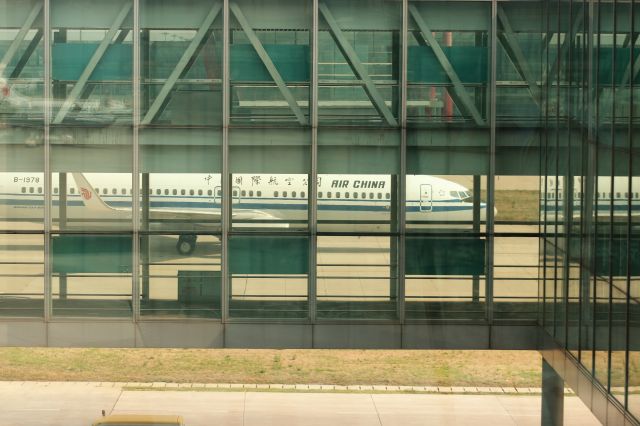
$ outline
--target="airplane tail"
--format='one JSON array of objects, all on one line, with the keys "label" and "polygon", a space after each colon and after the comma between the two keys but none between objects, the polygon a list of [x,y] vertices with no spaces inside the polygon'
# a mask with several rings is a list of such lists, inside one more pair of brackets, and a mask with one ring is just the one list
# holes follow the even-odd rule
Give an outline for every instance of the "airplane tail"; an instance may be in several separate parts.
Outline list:
[{"label": "airplane tail", "polygon": [[82,173],[72,173],[72,174],[77,186],[79,194],[84,204],[89,210],[99,212],[112,212],[116,210],[106,204],[85,177]]}]

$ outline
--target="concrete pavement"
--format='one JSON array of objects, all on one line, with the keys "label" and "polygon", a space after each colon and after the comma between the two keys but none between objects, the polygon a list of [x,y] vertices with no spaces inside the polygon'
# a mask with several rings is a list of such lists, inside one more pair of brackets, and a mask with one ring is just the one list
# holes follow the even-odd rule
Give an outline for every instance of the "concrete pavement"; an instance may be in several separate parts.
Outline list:
[{"label": "concrete pavement", "polygon": [[[102,409],[115,413],[162,413],[183,415],[188,426],[233,425],[243,426],[284,425],[361,425],[365,426],[420,425],[540,425],[540,396],[494,394],[490,395],[468,394],[400,394],[261,392],[241,390],[234,392],[209,391],[205,388],[184,390],[129,390],[121,386],[106,386],[93,383],[25,382],[0,382],[0,423],[4,426],[61,426],[90,425]],[[600,424],[576,396],[567,396],[565,400],[565,425],[596,425]]]}]

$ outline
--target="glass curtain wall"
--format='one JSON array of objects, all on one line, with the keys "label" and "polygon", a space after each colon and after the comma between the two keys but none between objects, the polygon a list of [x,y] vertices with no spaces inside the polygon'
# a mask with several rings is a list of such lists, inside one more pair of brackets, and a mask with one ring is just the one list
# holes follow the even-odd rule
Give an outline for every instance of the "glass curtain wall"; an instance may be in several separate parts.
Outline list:
[{"label": "glass curtain wall", "polygon": [[640,182],[638,174],[639,149],[638,142],[638,31],[640,27],[638,3],[634,1],[591,2],[577,0],[548,2],[546,16],[546,76],[543,90],[545,130],[542,160],[543,176],[540,191],[543,224],[541,281],[542,311],[544,328],[583,365],[605,389],[634,415],[640,416],[637,331],[638,233],[637,223]]},{"label": "glass curtain wall", "polygon": [[44,286],[44,202],[45,198],[44,161],[44,36],[43,1],[0,0],[0,185],[3,201],[0,206],[0,249],[3,254],[0,258],[0,316],[44,317]]},{"label": "glass curtain wall", "polygon": [[[560,166],[558,144],[567,143],[560,130],[571,134],[579,148],[583,130],[566,118],[584,112],[584,77],[567,58],[586,58],[584,28],[574,22],[584,10],[570,2],[573,19],[557,17],[567,3],[415,0],[284,1],[262,0],[207,1],[127,0],[91,3],[91,14],[78,14],[75,0],[26,1],[0,0],[0,164],[4,197],[1,213],[0,315],[54,318],[101,317],[141,320],[199,318],[227,321],[404,321],[536,322],[538,292],[549,296],[543,312],[561,312],[560,296],[569,258],[561,255],[559,237],[547,238],[538,251],[538,218],[548,219],[552,202],[554,222],[544,220],[548,236],[567,215],[558,209],[559,198],[574,170]],[[581,173],[588,163],[578,147],[570,163]],[[540,272],[553,279],[536,286],[538,256],[546,259]],[[626,96],[617,82],[616,105]],[[621,35],[620,48],[634,49]],[[615,121],[628,114],[615,110]],[[548,58],[564,58],[551,66]]]}]

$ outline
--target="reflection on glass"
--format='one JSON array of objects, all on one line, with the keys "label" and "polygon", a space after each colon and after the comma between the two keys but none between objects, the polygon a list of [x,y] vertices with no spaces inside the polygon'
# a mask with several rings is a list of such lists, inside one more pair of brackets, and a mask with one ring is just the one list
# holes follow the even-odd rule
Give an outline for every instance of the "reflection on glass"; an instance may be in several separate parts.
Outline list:
[{"label": "reflection on glass", "polygon": [[334,319],[392,319],[397,317],[396,307],[397,301],[397,238],[379,236],[373,237],[355,236],[318,236],[317,293],[318,297],[317,310],[317,318]]},{"label": "reflection on glass", "polygon": [[457,123],[481,126],[487,116],[486,103],[488,77],[489,43],[488,32],[490,21],[490,8],[488,4],[475,2],[456,3],[456,13],[460,19],[466,19],[474,23],[466,26],[466,31],[443,31],[442,27],[452,13],[451,4],[446,2],[427,2],[411,1],[409,7],[410,22],[407,77],[409,85],[407,107],[408,119],[414,123]]},{"label": "reflection on glass", "polygon": [[277,174],[232,174],[231,179],[231,190],[232,226],[237,229],[242,228],[256,228],[277,230],[296,229],[303,229],[307,228],[308,206],[308,175],[298,174]]},{"label": "reflection on glass", "polygon": [[[220,174],[153,173],[148,175],[148,187],[141,189],[141,217],[143,229],[154,231],[184,231],[183,237],[202,230],[219,231],[222,191]],[[147,182],[143,178],[143,188]]]},{"label": "reflection on glass", "polygon": [[272,3],[268,1],[251,1],[241,0],[231,4],[231,44],[230,48],[231,76],[231,122],[253,125],[259,123],[282,123],[304,125],[309,124],[310,39],[310,31],[312,11],[310,1],[283,0],[278,3],[278,7],[286,11],[287,19],[281,20],[273,17]]},{"label": "reflection on glass", "polygon": [[413,235],[406,238],[405,256],[406,284],[406,317],[412,319],[472,319],[481,320],[485,318],[485,298],[486,266],[485,262],[486,242],[481,236],[452,237],[425,235]]},{"label": "reflection on glass", "polygon": [[[486,217],[487,205],[484,199],[485,195],[474,181],[474,176],[441,176],[419,175],[406,175],[406,215],[407,229],[414,230],[434,229],[445,230],[472,230],[478,233],[486,224]],[[474,186],[476,186],[476,193],[474,193]]]},{"label": "reflection on glass", "polygon": [[380,0],[355,0],[347,2],[331,0],[320,3],[319,14],[320,28],[318,36],[319,118],[321,124],[355,124],[397,127],[399,84],[399,55],[401,20],[401,3]]},{"label": "reflection on glass", "polygon": [[143,0],[141,4],[141,23],[142,95],[141,100],[143,109],[140,122],[146,126],[208,126],[221,124],[221,115],[222,23],[222,1],[163,2],[152,0]]},{"label": "reflection on glass", "polygon": [[132,316],[132,235],[119,235],[115,234],[99,235],[60,234],[51,236],[53,316],[115,318]]},{"label": "reflection on glass", "polygon": [[239,318],[292,318],[303,319],[308,317],[308,299],[309,239],[305,236],[253,235],[233,235],[229,241],[229,271],[230,275],[229,316]]},{"label": "reflection on glass", "polygon": [[42,235],[0,235],[0,316],[21,317],[42,317],[44,313],[44,247]]},{"label": "reflection on glass", "polygon": [[105,3],[94,1],[87,4],[100,19],[90,21],[89,26],[77,20],[74,26],[68,26],[69,21],[63,19],[68,13],[69,3],[63,0],[51,1],[52,17],[52,91],[53,95],[52,108],[52,124],[57,125],[64,123],[79,126],[107,126],[132,123],[132,37],[133,1],[122,1]]},{"label": "reflection on glass", "polygon": [[130,173],[96,173],[68,172],[68,173],[52,173],[52,187],[53,219],[54,227],[61,230],[108,230],[131,229],[132,190]]},{"label": "reflection on glass", "polygon": [[391,223],[393,217],[397,219],[396,202],[393,201],[397,195],[397,183],[396,176],[384,175],[347,175],[338,175],[320,174],[318,178],[317,196],[318,200],[318,230],[324,232],[347,232],[351,231],[366,232],[390,232],[396,226]]},{"label": "reflection on glass", "polygon": [[219,237],[210,235],[197,235],[198,246],[189,252],[181,247],[181,237],[174,235],[143,235],[140,240],[141,256],[141,315],[159,318],[194,317],[221,318],[221,277],[220,264],[221,246]]}]

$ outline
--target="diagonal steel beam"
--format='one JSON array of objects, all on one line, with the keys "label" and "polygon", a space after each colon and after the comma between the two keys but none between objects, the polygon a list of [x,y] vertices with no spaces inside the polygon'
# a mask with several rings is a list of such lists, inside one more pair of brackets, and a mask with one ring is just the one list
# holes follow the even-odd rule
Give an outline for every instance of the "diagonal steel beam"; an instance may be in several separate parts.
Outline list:
[{"label": "diagonal steel beam", "polygon": [[144,117],[140,123],[144,125],[150,124],[159,114],[166,103],[178,80],[185,74],[188,69],[188,65],[198,53],[209,32],[211,26],[222,9],[221,3],[216,2],[208,14],[203,21],[194,37],[173,70],[169,76]]},{"label": "diagonal steel beam", "polygon": [[395,127],[398,124],[392,112],[386,104],[383,97],[373,81],[370,77],[355,51],[344,35],[337,22],[328,8],[324,3],[319,3],[319,9],[328,25],[332,36],[343,55],[356,75],[364,84],[365,90],[379,114],[385,119],[388,124]]},{"label": "diagonal steel beam", "polygon": [[303,125],[307,124],[307,121],[302,110],[299,106],[291,91],[286,85],[283,79],[255,33],[239,7],[235,2],[231,2],[229,6],[253,47],[265,66],[271,77],[274,81],[294,114],[298,122]]},{"label": "diagonal steel beam", "polygon": [[121,9],[107,32],[83,71],[68,97],[65,100],[53,121],[54,125],[62,122],[70,109],[80,97],[87,82],[96,68],[109,46],[113,40],[115,35],[128,15],[132,7],[131,2],[126,2]]},{"label": "diagonal steel beam", "polygon": [[507,54],[521,77],[527,84],[532,97],[535,103],[540,107],[540,91],[537,85],[535,78],[521,49],[504,9],[498,5],[497,12],[498,18],[503,30],[499,38]]},{"label": "diagonal steel beam", "polygon": [[[621,85],[623,85],[635,81],[640,71],[640,55],[634,61],[630,61],[626,68],[622,77]],[[631,48],[633,49],[636,43],[637,39],[639,35],[636,33],[633,38],[633,42],[631,44]]]},{"label": "diagonal steel beam", "polygon": [[28,15],[26,20],[18,32],[5,54],[0,61],[0,76],[4,74],[9,74],[4,72],[9,63],[11,62],[32,26],[42,9],[43,5],[42,3],[36,3]]},{"label": "diagonal steel beam", "polygon": [[39,29],[32,39],[15,66],[10,75],[9,78],[13,79],[19,77],[22,71],[31,57],[33,53],[38,46],[43,37],[44,33],[43,29]]},{"label": "diagonal steel beam", "polygon": [[[560,63],[560,59],[566,57],[572,42],[575,38],[576,34],[583,24],[584,14],[581,10],[576,16],[572,24],[571,31],[569,34],[565,34],[565,37],[560,46],[559,50],[553,58],[550,69],[549,68],[548,73],[544,72],[543,75],[542,82],[546,82],[548,74],[552,76],[558,71],[558,67]],[[549,42],[546,49],[550,48],[553,41],[553,37],[549,37]],[[559,38],[561,34],[559,32],[555,34]]]},{"label": "diagonal steel beam", "polygon": [[422,35],[433,51],[441,66],[447,75],[453,85],[453,95],[459,108],[469,114],[477,125],[481,126],[485,124],[480,113],[466,91],[461,81],[449,60],[433,35],[432,32],[423,19],[415,5],[409,5],[409,11]]}]

